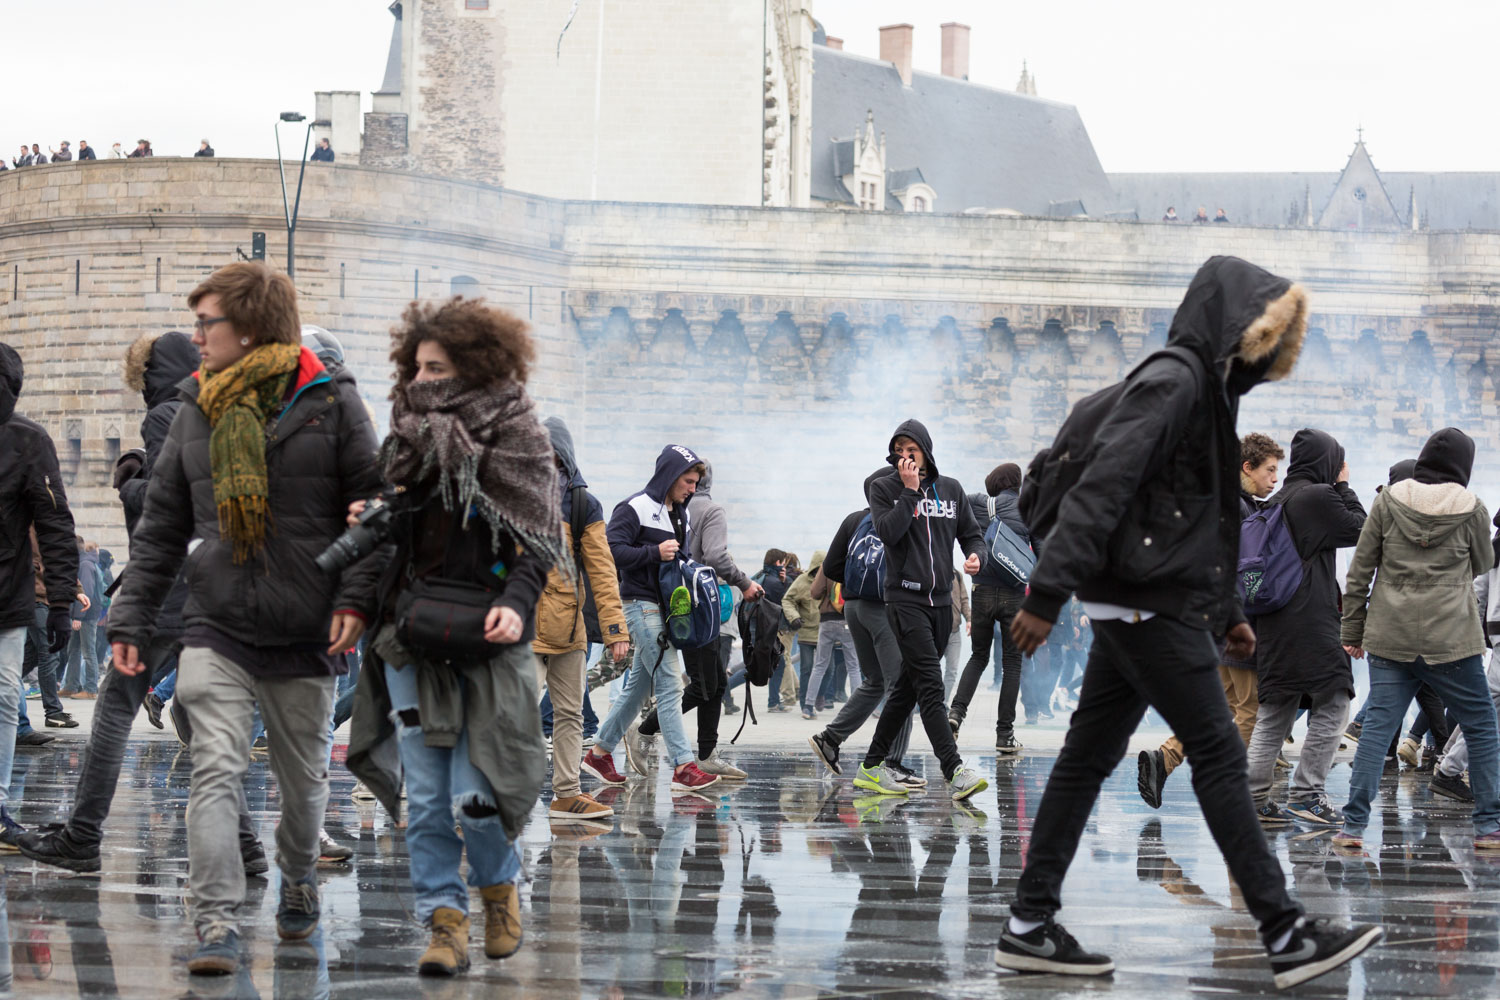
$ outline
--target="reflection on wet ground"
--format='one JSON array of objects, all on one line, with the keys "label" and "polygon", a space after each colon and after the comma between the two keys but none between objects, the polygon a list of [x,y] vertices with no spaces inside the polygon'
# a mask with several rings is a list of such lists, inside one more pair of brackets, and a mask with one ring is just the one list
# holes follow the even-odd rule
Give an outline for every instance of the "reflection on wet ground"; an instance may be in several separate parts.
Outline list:
[{"label": "reflection on wet ground", "polygon": [[[274,931],[275,882],[252,878],[244,923],[249,962],[239,978],[199,981],[182,964],[192,942],[185,911],[187,755],[163,741],[133,744],[107,831],[103,876],[73,876],[7,855],[3,913],[10,944],[0,971],[19,997],[468,997],[926,997],[1065,996],[1097,993],[1158,999],[1191,993],[1270,993],[1273,987],[1253,927],[1202,822],[1184,773],[1171,782],[1161,811],[1147,809],[1136,794],[1133,760],[1111,777],[1066,886],[1064,921],[1087,946],[1113,954],[1119,969],[1112,980],[1083,982],[995,973],[989,956],[1026,850],[1031,823],[1053,756],[981,764],[995,781],[965,812],[936,790],[907,800],[857,797],[847,783],[823,779],[805,754],[753,751],[738,755],[754,780],[710,798],[671,796],[664,775],[601,795],[620,815],[609,833],[549,823],[540,807],[526,834],[525,947],[510,961],[487,962],[476,920],[472,973],[455,981],[419,981],[410,971],[426,940],[411,918],[403,838],[375,808],[351,802],[352,779],[337,765],[329,832],[357,849],[353,864],[323,871],[323,930],[302,945],[278,945]],[[1388,942],[1358,962],[1296,991],[1310,996],[1496,996],[1500,943],[1500,862],[1473,854],[1467,814],[1430,797],[1421,778],[1388,776],[1362,858],[1334,854],[1327,831],[1276,833],[1276,848],[1311,914],[1386,924]],[[70,793],[79,747],[19,756],[15,784],[27,826],[59,819]],[[252,803],[269,843],[274,801],[265,764],[254,765]],[[1330,795],[1340,802],[1350,773],[1342,764],[1330,779]]]}]

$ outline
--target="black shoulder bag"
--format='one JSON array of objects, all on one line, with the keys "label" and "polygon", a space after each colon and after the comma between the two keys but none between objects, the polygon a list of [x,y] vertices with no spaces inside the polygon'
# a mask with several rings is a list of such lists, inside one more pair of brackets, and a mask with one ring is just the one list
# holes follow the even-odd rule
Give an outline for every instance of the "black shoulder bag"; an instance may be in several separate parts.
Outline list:
[{"label": "black shoulder bag", "polygon": [[431,660],[441,662],[472,662],[490,659],[498,650],[498,646],[484,639],[486,617],[501,591],[491,589],[471,580],[457,579],[449,561],[451,546],[445,550],[441,576],[410,578],[397,599],[395,609],[395,625],[397,638],[402,644]]}]

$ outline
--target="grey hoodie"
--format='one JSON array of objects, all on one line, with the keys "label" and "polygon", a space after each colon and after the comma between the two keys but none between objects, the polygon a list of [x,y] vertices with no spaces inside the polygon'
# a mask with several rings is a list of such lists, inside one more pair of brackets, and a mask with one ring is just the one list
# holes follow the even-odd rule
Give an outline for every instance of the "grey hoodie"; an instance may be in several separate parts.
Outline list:
[{"label": "grey hoodie", "polygon": [[711,493],[713,471],[712,464],[704,461],[705,470],[694,494],[688,501],[689,518],[693,528],[689,543],[689,555],[695,560],[713,568],[723,583],[745,590],[751,580],[735,563],[729,552],[727,540],[727,518],[723,507],[712,500]]},{"label": "grey hoodie", "polygon": [[1472,584],[1494,565],[1494,549],[1489,536],[1490,516],[1477,496],[1456,482],[1429,484],[1412,479],[1387,488],[1378,495],[1364,525],[1347,575],[1341,636],[1345,645],[1361,646],[1380,658],[1408,663],[1420,657],[1430,664],[1448,663],[1484,652],[1484,634]]}]

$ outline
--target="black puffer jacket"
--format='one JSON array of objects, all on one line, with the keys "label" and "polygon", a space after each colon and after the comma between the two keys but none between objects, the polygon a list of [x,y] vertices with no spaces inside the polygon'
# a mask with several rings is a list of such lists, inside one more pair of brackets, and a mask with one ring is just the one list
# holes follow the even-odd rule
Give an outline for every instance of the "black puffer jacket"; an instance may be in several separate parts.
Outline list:
[{"label": "black puffer jacket", "polygon": [[[200,364],[200,352],[186,334],[172,330],[151,342],[143,368],[139,373],[127,371],[127,383],[138,388],[148,409],[140,427],[145,456],[135,476],[120,485],[118,492],[123,506],[128,537],[132,539],[143,510],[150,477],[167,438],[174,417],[183,404],[182,390]],[[158,619],[158,627],[163,630],[180,631],[187,592],[186,580],[180,575],[164,600]]]},{"label": "black puffer jacket", "polygon": [[1095,455],[1062,500],[1054,528],[1042,546],[1023,609],[1055,623],[1071,592],[1078,598],[1152,611],[1222,635],[1230,625],[1244,620],[1235,585],[1239,546],[1239,445],[1235,429],[1239,398],[1260,382],[1285,378],[1294,366],[1305,329],[1307,298],[1300,287],[1236,257],[1213,257],[1199,269],[1173,319],[1167,346],[1188,348],[1202,367],[1195,371],[1170,355],[1148,362],[1133,375],[1117,404],[1098,429]]},{"label": "black puffer jacket", "polygon": [[172,330],[151,342],[143,371],[137,376],[127,372],[127,383],[140,379],[136,385],[148,409],[140,429],[146,455],[137,476],[121,485],[119,492],[125,513],[127,531],[132,531],[144,508],[147,483],[164,444],[173,419],[182,404],[181,383],[198,369],[200,362],[199,351],[186,334]]},{"label": "black puffer jacket", "polygon": [[[370,608],[380,565],[374,557],[353,565],[335,582],[315,567],[314,558],[345,530],[348,503],[375,496],[382,487],[373,428],[352,376],[343,370],[331,377],[305,347],[291,403],[267,428],[266,456],[270,489],[270,528],[264,551],[238,566],[232,561],[233,545],[220,539],[209,455],[210,424],[197,405],[197,379],[183,387],[184,401],[153,470],[144,512],[133,536],[131,560],[110,614],[109,638],[144,647],[157,626],[157,613],[180,568],[190,588],[183,624],[210,626],[249,646],[268,647],[326,641],[332,612]],[[189,555],[190,539],[202,539]]]},{"label": "black puffer jacket", "polygon": [[1282,610],[1256,618],[1259,701],[1270,704],[1344,688],[1354,695],[1351,665],[1341,641],[1341,587],[1336,575],[1336,550],[1357,544],[1367,515],[1356,494],[1346,483],[1335,483],[1344,461],[1344,450],[1329,433],[1305,428],[1293,437],[1289,467],[1283,487],[1268,502],[1284,504],[1284,517],[1304,566],[1303,582],[1292,599]]},{"label": "black puffer jacket", "polygon": [[74,523],[63,488],[58,461],[52,439],[40,425],[14,412],[25,374],[20,355],[8,345],[0,344],[0,630],[33,624],[36,601],[36,576],[32,560],[31,529],[34,525],[44,565],[43,575],[50,607],[69,607],[74,601],[79,559]]}]

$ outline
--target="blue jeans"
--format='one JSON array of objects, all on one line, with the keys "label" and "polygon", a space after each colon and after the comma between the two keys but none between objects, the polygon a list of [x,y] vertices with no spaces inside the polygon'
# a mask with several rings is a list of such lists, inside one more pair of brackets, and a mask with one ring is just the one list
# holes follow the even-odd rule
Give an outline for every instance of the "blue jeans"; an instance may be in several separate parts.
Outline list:
[{"label": "blue jeans", "polygon": [[661,609],[656,604],[638,600],[624,601],[624,609],[630,634],[635,643],[635,655],[620,697],[611,705],[610,713],[597,734],[596,752],[609,755],[616,748],[629,725],[635,721],[648,694],[654,693],[658,719],[669,757],[674,767],[697,760],[696,755],[685,734],[681,710],[682,692],[677,651],[669,645],[664,649],[658,644],[663,632]]},{"label": "blue jeans", "polygon": [[1474,656],[1444,664],[1427,664],[1422,658],[1409,662],[1391,661],[1370,653],[1369,657],[1370,689],[1366,717],[1354,761],[1348,804],[1344,807],[1344,832],[1361,835],[1369,820],[1370,804],[1377,792],[1387,747],[1396,735],[1419,685],[1425,682],[1436,691],[1465,734],[1470,752],[1470,777],[1474,797],[1473,824],[1476,837],[1500,830],[1500,790],[1497,786],[1497,763],[1500,759],[1500,736],[1481,656]]},{"label": "blue jeans", "polygon": [[25,651],[27,629],[25,625],[0,631],[0,807],[8,800],[15,752],[15,742],[19,719],[24,716],[24,700],[22,693],[21,675]]},{"label": "blue jeans", "polygon": [[[460,863],[467,852],[469,885],[481,888],[516,881],[521,863],[512,843],[506,836],[495,808],[496,797],[487,779],[469,761],[467,730],[461,732],[453,748],[427,747],[421,728],[402,723],[400,713],[418,710],[417,668],[411,664],[401,670],[387,663],[384,669],[394,720],[398,728],[398,743],[408,797],[408,823],[406,838],[417,919],[426,924],[436,908],[447,907],[468,914],[469,892],[460,874]],[[461,839],[455,830],[455,813],[464,833]],[[472,816],[475,806],[489,815]]]},{"label": "blue jeans", "polygon": [[81,622],[81,629],[72,632],[67,650],[66,669],[62,686],[68,690],[97,693],[99,677],[99,662],[97,656],[97,622]]},{"label": "blue jeans", "polygon": [[169,674],[153,687],[152,692],[164,703],[172,699],[175,690],[177,679],[177,672],[174,668]]}]

